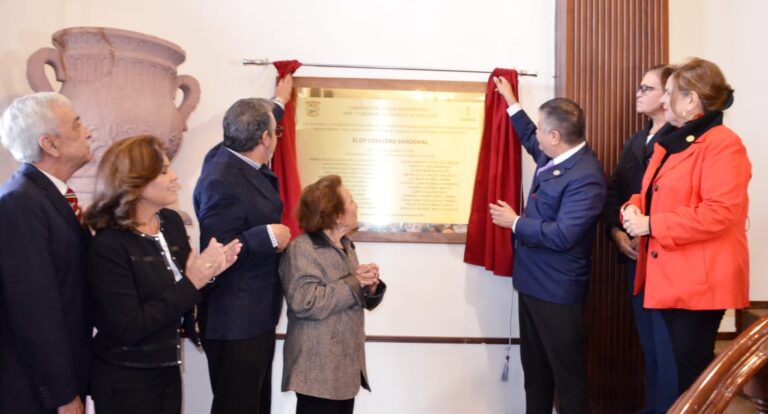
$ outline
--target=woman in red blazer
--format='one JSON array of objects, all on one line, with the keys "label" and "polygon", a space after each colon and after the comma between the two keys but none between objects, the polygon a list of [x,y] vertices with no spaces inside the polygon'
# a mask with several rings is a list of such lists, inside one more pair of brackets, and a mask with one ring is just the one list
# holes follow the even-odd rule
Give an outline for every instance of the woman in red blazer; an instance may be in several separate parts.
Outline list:
[{"label": "woman in red blazer", "polygon": [[668,125],[663,128],[643,180],[642,191],[632,196],[621,212],[623,225],[631,236],[641,236],[634,292],[645,291],[644,307],[661,312],[669,330],[678,370],[679,393],[684,392],[713,359],[714,342],[725,309],[746,307],[749,303],[749,267],[746,231],[748,208],[748,184],[751,177],[751,167],[744,145],[735,133],[723,125],[723,111],[733,103],[733,92],[715,63],[700,59],[693,59],[676,68],[666,84],[663,104]]}]

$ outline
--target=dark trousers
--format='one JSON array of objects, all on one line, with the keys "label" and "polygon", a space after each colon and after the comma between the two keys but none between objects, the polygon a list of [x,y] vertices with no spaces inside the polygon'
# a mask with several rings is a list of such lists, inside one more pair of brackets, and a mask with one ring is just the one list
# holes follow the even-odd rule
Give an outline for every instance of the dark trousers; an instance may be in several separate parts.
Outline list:
[{"label": "dark trousers", "polygon": [[296,414],[352,414],[354,407],[354,399],[342,400],[330,400],[297,393],[297,403]]},{"label": "dark trousers", "polygon": [[[635,296],[631,296],[631,301],[635,323],[644,357],[644,368],[646,392],[644,405],[638,414],[665,414],[678,397],[677,372],[674,354],[670,337],[661,313],[657,310],[643,308],[644,291]],[[629,278],[630,296],[634,287],[636,262],[627,263],[627,269]]]},{"label": "dark trousers", "polygon": [[255,414],[270,414],[271,396],[272,364],[275,347],[275,331],[271,330],[254,338],[245,340],[203,340],[203,347],[207,357],[210,379],[213,393],[212,414],[236,414],[240,413]]},{"label": "dark trousers", "polygon": [[96,412],[100,414],[181,414],[182,386],[179,366],[160,368],[131,368],[116,366],[94,359],[92,366],[91,390]]},{"label": "dark trousers", "polygon": [[674,309],[661,309],[660,311],[668,328],[675,356],[678,373],[678,394],[685,392],[705,369],[714,358],[714,347],[718,329],[725,310],[696,310]]},{"label": "dark trousers", "polygon": [[519,292],[519,320],[521,344],[520,349],[526,395],[526,412],[530,414],[552,414],[553,400],[556,391],[560,404],[560,414],[587,414],[587,380],[586,361],[583,326],[583,304],[570,305],[550,303]]}]

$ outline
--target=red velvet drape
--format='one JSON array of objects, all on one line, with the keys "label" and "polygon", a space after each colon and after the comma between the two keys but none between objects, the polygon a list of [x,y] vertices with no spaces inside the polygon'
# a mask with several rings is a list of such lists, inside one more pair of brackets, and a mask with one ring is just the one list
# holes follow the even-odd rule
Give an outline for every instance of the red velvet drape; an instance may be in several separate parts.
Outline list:
[{"label": "red velvet drape", "polygon": [[[282,223],[290,228],[293,239],[301,233],[295,211],[299,202],[301,187],[297,164],[296,149],[295,114],[295,102],[292,98],[285,106],[285,112],[279,124],[284,128],[283,136],[279,141],[272,160],[272,168],[279,180],[279,192],[284,205],[282,217]],[[294,59],[289,61],[277,61],[273,63],[278,72],[278,80],[289,74],[293,74],[302,64]]]},{"label": "red velvet drape", "polygon": [[498,200],[503,200],[520,212],[521,202],[521,148],[519,140],[512,127],[506,110],[507,105],[503,97],[496,92],[493,77],[498,76],[506,78],[512,85],[514,94],[518,97],[518,71],[496,68],[489,79],[486,92],[484,130],[480,149],[471,210],[468,227],[464,259],[466,263],[483,266],[497,275],[511,276],[513,265],[512,234],[510,229],[503,229],[493,224],[490,217],[489,204]]}]

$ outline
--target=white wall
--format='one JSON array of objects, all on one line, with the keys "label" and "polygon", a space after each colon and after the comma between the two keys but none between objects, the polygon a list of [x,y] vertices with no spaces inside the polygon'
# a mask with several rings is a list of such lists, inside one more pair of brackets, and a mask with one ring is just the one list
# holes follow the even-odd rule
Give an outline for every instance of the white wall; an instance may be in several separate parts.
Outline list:
[{"label": "white wall", "polygon": [[[239,65],[240,58],[298,59],[307,62],[441,67],[489,70],[498,66],[538,70],[539,79],[522,78],[522,100],[529,112],[553,94],[554,48],[554,2],[501,1],[481,0],[459,5],[433,0],[378,3],[347,0],[275,2],[146,1],[38,0],[20,1],[0,0],[0,109],[14,98],[31,92],[25,80],[25,58],[37,48],[50,46],[50,35],[58,29],[73,26],[111,26],[148,33],[175,42],[187,51],[188,58],[178,72],[192,75],[200,81],[203,93],[200,104],[189,120],[189,130],[173,167],[182,178],[181,207],[192,212],[191,195],[205,150],[220,139],[220,119],[226,107],[242,96],[270,96],[274,71]],[[761,130],[762,95],[768,88],[764,72],[768,58],[759,45],[768,35],[763,19],[768,15],[768,3],[761,0],[670,0],[670,54],[672,63],[689,56],[700,56],[718,62],[736,91],[736,103],[727,113],[726,123],[744,139],[753,165],[750,236],[752,277],[751,300],[768,300],[768,258],[760,249],[768,240],[768,190],[766,180],[768,149]],[[510,331],[511,280],[493,277],[483,270],[462,264],[463,245],[359,244],[361,259],[378,262],[391,289],[384,304],[367,318],[369,334],[471,336],[504,336]],[[445,413],[508,413],[522,410],[522,380],[516,346],[512,350],[510,383],[499,382],[504,346],[394,344],[372,343],[367,346],[373,394],[360,393],[357,412],[376,413],[440,412]],[[187,346],[185,368],[185,413],[206,413],[210,398],[204,356]],[[299,69],[298,76],[371,77],[486,81],[484,76],[446,73],[364,71],[308,68]],[[290,393],[279,393],[281,342],[275,362],[275,413],[291,413],[295,401]],[[17,166],[8,153],[0,148],[0,181],[8,177]],[[525,165],[523,183],[530,183],[530,164]]]},{"label": "white wall", "polygon": [[765,21],[768,11],[768,2],[757,0],[724,1],[720,0],[670,0],[669,18],[670,22],[670,63],[679,63],[690,57],[702,57],[718,64],[735,91],[735,103],[726,113],[725,123],[741,137],[747,149],[752,165],[752,180],[749,187],[750,199],[750,223],[749,230],[751,286],[750,297],[752,301],[768,301],[768,255],[764,254],[768,241],[768,143],[765,131],[765,95],[768,91],[768,80],[766,73],[768,58],[763,45],[768,36],[768,26]]},{"label": "white wall", "polygon": [[[181,208],[192,212],[191,194],[206,150],[220,140],[222,114],[235,99],[247,96],[271,96],[274,70],[241,66],[241,58],[299,59],[305,62],[367,64],[491,70],[495,67],[515,67],[536,70],[540,77],[521,80],[522,102],[533,113],[539,103],[553,96],[554,54],[554,1],[482,0],[459,4],[435,0],[374,2],[346,0],[263,2],[240,0],[225,2],[193,1],[0,0],[0,108],[4,108],[14,97],[32,92],[25,81],[26,57],[40,47],[49,47],[52,32],[69,26],[108,26],[143,32],[175,42],[187,51],[187,60],[178,71],[198,78],[202,88],[202,101],[189,120],[185,141],[172,165],[181,178]],[[516,328],[510,328],[511,279],[494,277],[479,268],[462,264],[463,245],[359,244],[360,259],[379,263],[390,292],[381,307],[369,315],[367,332],[374,335],[495,336],[517,335]],[[360,393],[357,412],[374,413],[506,413],[522,411],[522,378],[516,346],[512,348],[510,382],[499,382],[505,346],[400,344],[371,343],[367,345],[372,394]],[[185,413],[207,413],[210,395],[204,356],[187,345],[184,372]],[[370,71],[306,68],[300,69],[296,76],[315,76],[486,81],[487,76],[450,73]],[[293,412],[294,395],[279,392],[279,377],[282,370],[280,343],[275,361],[274,413]],[[4,180],[17,166],[8,153],[0,149],[0,180]],[[525,164],[524,183],[530,183],[531,164]]]}]

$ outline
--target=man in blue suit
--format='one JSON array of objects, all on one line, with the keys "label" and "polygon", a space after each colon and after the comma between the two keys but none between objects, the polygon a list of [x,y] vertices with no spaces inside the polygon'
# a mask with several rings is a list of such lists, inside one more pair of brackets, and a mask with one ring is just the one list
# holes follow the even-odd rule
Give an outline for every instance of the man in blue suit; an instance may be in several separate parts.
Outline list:
[{"label": "man in blue suit", "polygon": [[201,230],[200,243],[205,246],[212,237],[225,243],[237,238],[242,242],[243,248],[235,265],[220,275],[212,285],[201,308],[201,328],[214,397],[211,413],[269,413],[271,396],[271,369],[275,346],[275,330],[282,304],[282,292],[278,272],[280,255],[290,241],[290,229],[280,223],[283,207],[279,194],[277,178],[266,164],[272,158],[278,141],[273,103],[264,99],[240,99],[229,108],[223,119],[224,135],[223,143],[214,148],[206,157],[202,172],[194,191],[194,203]]},{"label": "man in blue suit", "polygon": [[537,168],[524,212],[520,216],[504,201],[489,205],[494,224],[513,229],[515,250],[513,284],[519,295],[519,321],[521,345],[520,349],[526,395],[526,412],[537,414],[551,414],[555,392],[559,400],[562,414],[587,413],[586,362],[583,326],[583,307],[591,266],[591,250],[597,219],[602,211],[606,196],[606,181],[602,167],[593,152],[586,146],[584,114],[576,103],[564,98],[556,98],[542,104],[539,109],[538,127],[531,121],[515,99],[509,82],[502,78],[494,78],[497,90],[507,101],[512,123],[523,145],[536,161]]},{"label": "man in blue suit", "polygon": [[90,160],[91,154],[89,146],[90,132],[83,124],[67,98],[55,93],[40,93],[17,98],[3,114],[0,135],[3,144],[21,165],[14,175],[0,187],[0,413],[83,413],[83,402],[88,388],[91,328],[87,312],[86,283],[84,275],[85,254],[91,235],[81,224],[82,215],[73,192],[68,188],[66,181],[81,167]]}]

